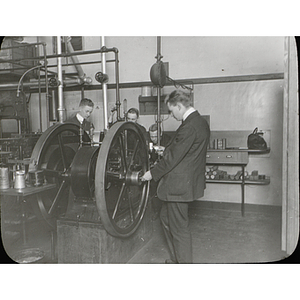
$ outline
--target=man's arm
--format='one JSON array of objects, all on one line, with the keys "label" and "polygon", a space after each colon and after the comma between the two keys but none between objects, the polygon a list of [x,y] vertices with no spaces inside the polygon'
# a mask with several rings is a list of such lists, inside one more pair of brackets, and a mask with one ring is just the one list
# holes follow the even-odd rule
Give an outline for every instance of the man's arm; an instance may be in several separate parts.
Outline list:
[{"label": "man's arm", "polygon": [[166,149],[164,153],[163,157],[154,167],[151,171],[152,178],[157,181],[163,176],[168,173],[181,162],[184,157],[190,149],[193,144],[195,140],[196,134],[191,126],[183,125],[178,131],[175,137],[170,145]]}]

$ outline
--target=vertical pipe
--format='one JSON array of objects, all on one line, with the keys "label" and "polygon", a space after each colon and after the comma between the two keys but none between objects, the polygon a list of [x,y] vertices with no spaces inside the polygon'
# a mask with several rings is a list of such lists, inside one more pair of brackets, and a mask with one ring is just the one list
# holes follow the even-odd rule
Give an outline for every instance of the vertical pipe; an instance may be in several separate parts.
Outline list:
[{"label": "vertical pipe", "polygon": [[47,129],[50,125],[49,118],[49,92],[48,83],[48,79],[47,58],[46,45],[47,44],[43,43],[44,62],[45,74],[46,92],[46,121]]},{"label": "vertical pipe", "polygon": [[52,93],[51,98],[52,98],[51,107],[51,120],[53,121],[57,121],[58,119],[56,109],[57,109],[56,104],[55,95],[55,91],[53,88],[51,92]]},{"label": "vertical pipe", "polygon": [[[160,146],[161,128],[160,126],[161,122],[161,113],[160,108],[161,100],[161,89],[159,85],[157,87],[157,120],[158,128],[157,132],[158,146]],[[159,35],[157,38],[157,61],[158,63],[161,59],[162,58],[161,53],[161,38]]]},{"label": "vertical pipe", "polygon": [[[62,123],[63,123],[64,119],[64,112],[65,110],[63,100],[63,85],[62,66],[62,59],[61,57],[57,57],[57,64],[58,84],[58,112],[59,122]],[[61,37],[59,36],[57,36],[57,54],[60,55],[61,53]]]},{"label": "vertical pipe", "polygon": [[[104,130],[105,132],[108,128],[108,122],[107,103],[107,83],[102,82],[104,83],[102,83],[103,102],[103,107],[104,125]],[[101,53],[102,69],[102,73],[105,74],[106,74],[106,59],[105,52],[103,52]],[[104,36],[101,36],[101,42],[103,48],[105,45],[105,40]]]},{"label": "vertical pipe", "polygon": [[114,48],[115,56],[115,71],[116,89],[116,98],[117,116],[117,120],[120,120],[120,108],[121,102],[120,104],[119,87],[119,64],[118,53],[118,49]]},{"label": "vertical pipe", "polygon": [[22,134],[22,130],[21,121],[22,120],[18,119],[18,134]]},{"label": "vertical pipe", "polygon": [[81,99],[84,99],[85,97],[84,86],[82,86],[81,91]]},{"label": "vertical pipe", "polygon": [[156,59],[157,57],[157,62],[161,60],[161,38],[159,35],[157,38],[157,55]]},{"label": "vertical pipe", "polygon": [[38,68],[38,93],[39,97],[38,95],[39,103],[39,116],[40,128],[39,128],[42,133],[42,109],[41,94],[41,84],[40,79],[41,81],[40,74],[40,68]]},{"label": "vertical pipe", "polygon": [[160,114],[161,116],[160,107],[161,91],[161,89],[158,85],[157,88],[157,97],[158,101],[157,106],[158,104],[157,109],[157,123],[158,127],[157,134],[157,143],[159,147],[160,145],[161,130],[160,126],[161,122]]}]

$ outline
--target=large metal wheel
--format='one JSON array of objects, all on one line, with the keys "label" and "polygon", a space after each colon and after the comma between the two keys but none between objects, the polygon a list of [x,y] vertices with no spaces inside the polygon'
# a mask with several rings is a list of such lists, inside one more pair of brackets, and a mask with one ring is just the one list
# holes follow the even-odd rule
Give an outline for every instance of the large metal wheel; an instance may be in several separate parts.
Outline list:
[{"label": "large metal wheel", "polygon": [[[51,227],[55,227],[57,217],[64,214],[66,211],[68,202],[70,186],[70,169],[75,155],[78,150],[80,143],[79,133],[80,129],[79,125],[71,123],[59,123],[49,128],[41,135],[32,152],[30,170],[43,170],[47,182],[55,185],[54,189],[47,191],[42,195],[37,195],[37,202],[33,202],[34,208]],[[84,133],[83,139],[86,143],[90,141],[88,135]]]},{"label": "large metal wheel", "polygon": [[95,195],[96,203],[101,219],[102,223],[107,231],[112,235],[118,237],[125,238],[133,234],[138,227],[144,215],[147,204],[149,189],[149,182],[141,182],[140,178],[149,168],[148,152],[145,140],[143,134],[136,124],[129,122],[121,122],[115,124],[107,133],[100,148],[96,166],[95,189]]}]

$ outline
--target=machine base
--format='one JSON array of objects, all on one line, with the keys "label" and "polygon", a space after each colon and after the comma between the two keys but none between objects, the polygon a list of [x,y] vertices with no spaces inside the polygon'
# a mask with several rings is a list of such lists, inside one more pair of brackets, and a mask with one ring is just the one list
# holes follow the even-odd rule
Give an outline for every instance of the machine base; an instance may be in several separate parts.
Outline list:
[{"label": "machine base", "polygon": [[139,227],[133,235],[128,238],[124,239],[114,237],[107,233],[100,221],[95,221],[91,222],[76,218],[73,219],[67,218],[57,220],[57,247],[58,263],[126,263],[152,238],[153,228],[153,224],[151,218],[151,207],[149,204],[143,219]]}]

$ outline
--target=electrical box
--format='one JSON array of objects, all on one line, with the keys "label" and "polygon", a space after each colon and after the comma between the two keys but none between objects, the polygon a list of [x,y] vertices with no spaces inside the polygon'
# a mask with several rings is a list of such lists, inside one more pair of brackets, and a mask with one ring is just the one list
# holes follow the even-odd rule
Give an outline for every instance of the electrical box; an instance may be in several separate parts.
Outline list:
[{"label": "electrical box", "polygon": [[[143,97],[145,96],[139,96],[139,107],[140,115],[152,115],[157,114],[157,110],[158,104],[157,96],[149,96]],[[160,99],[160,104],[161,114],[168,114],[168,109],[165,103],[164,102],[166,95],[162,95]]]}]

